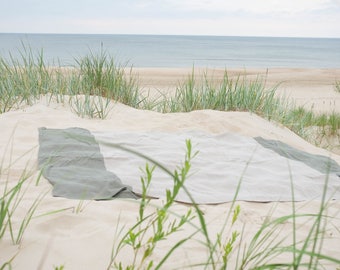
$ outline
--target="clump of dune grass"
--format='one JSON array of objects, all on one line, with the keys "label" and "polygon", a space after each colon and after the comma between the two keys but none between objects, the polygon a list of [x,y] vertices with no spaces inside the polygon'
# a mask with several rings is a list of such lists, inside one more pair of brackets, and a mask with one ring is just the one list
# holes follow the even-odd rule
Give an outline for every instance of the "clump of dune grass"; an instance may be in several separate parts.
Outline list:
[{"label": "clump of dune grass", "polygon": [[32,105],[44,95],[49,97],[49,100],[56,98],[56,100],[61,101],[62,96],[70,94],[71,85],[74,81],[72,77],[73,73],[68,73],[62,72],[60,68],[49,67],[45,65],[43,50],[37,53],[32,52],[29,48],[24,47],[23,51],[20,53],[21,57],[20,59],[16,59],[10,56],[10,61],[0,57],[0,114],[10,110],[18,108],[23,105]]},{"label": "clump of dune grass", "polygon": [[322,114],[315,117],[315,121],[317,126],[322,127],[322,132],[323,130],[324,135],[337,135],[340,129],[340,113],[334,112],[333,112],[329,114]]},{"label": "clump of dune grass", "polygon": [[[108,268],[121,269],[161,269],[167,265],[167,260],[174,255],[175,252],[188,242],[192,241],[196,241],[194,237],[198,235],[204,236],[202,246],[206,245],[208,253],[206,260],[202,261],[202,264],[195,266],[204,267],[216,266],[219,264],[226,266],[234,244],[239,234],[234,231],[230,239],[222,237],[222,232],[217,235],[218,240],[214,242],[210,239],[208,227],[203,214],[198,205],[194,201],[191,195],[185,187],[185,182],[188,177],[191,166],[191,160],[199,153],[193,151],[191,141],[187,139],[186,144],[186,152],[184,162],[173,173],[155,160],[135,151],[116,145],[114,146],[145,158],[148,162],[152,162],[153,166],[146,164],[143,177],[141,177],[142,193],[139,205],[139,216],[136,223],[131,226],[124,234],[117,228],[110,262]],[[147,195],[149,187],[152,181],[153,172],[156,168],[165,171],[173,180],[173,185],[172,189],[166,190],[166,198],[164,203],[160,206],[153,205],[151,200]],[[174,244],[169,250],[165,251],[164,257],[158,261],[153,260],[154,251],[161,241],[165,241],[180,232],[186,226],[191,226],[193,230],[186,236]],[[189,207],[185,214],[179,215],[171,209],[175,205],[177,194],[183,189],[192,201],[192,207]],[[127,263],[119,260],[120,253],[126,249],[130,250],[131,257]],[[232,226],[237,219],[240,212],[239,206],[236,206],[232,218]],[[198,227],[192,222],[196,218],[200,219]],[[151,213],[146,212],[146,209],[151,207],[156,210]],[[218,258],[215,253],[218,253]]]},{"label": "clump of dune grass", "polygon": [[334,86],[334,90],[339,93],[340,93],[340,81],[336,81]]},{"label": "clump of dune grass", "polygon": [[32,105],[35,99],[39,98],[41,94],[45,94],[51,90],[51,77],[43,61],[43,55],[42,51],[36,58],[31,51],[25,48],[24,52],[21,55],[21,59],[14,59],[12,56],[10,61],[6,61],[0,57],[0,111],[5,112],[11,109],[15,106],[18,106],[24,103],[25,104]]},{"label": "clump of dune grass", "polygon": [[102,51],[96,55],[92,53],[76,61],[78,65],[80,74],[79,78],[80,82],[81,92],[92,95],[97,95],[111,99],[133,107],[138,107],[139,101],[139,89],[136,77],[132,75],[132,68],[129,69],[128,73],[126,73],[127,67],[116,63],[115,60],[104,51]]},{"label": "clump of dune grass", "polygon": [[[132,73],[132,69],[118,64],[103,51],[98,56],[91,53],[87,56],[76,60],[77,65],[72,69],[67,69],[59,67],[46,67],[44,60],[43,51],[35,53],[25,47],[21,55],[21,59],[15,59],[11,56],[9,61],[0,57],[0,112],[3,113],[13,109],[18,108],[22,105],[32,105],[43,96],[47,97],[48,101],[55,100],[59,102],[65,102],[65,95],[72,97],[68,100],[73,106],[73,110],[80,116],[94,118],[105,118],[110,110],[109,101],[116,102],[120,102],[133,107],[139,107],[141,102],[138,90],[138,82],[136,78]],[[77,96],[85,96],[85,99],[78,99]],[[105,99],[100,99],[97,97],[104,97]]]},{"label": "clump of dune grass", "polygon": [[25,231],[29,224],[39,204],[43,200],[44,194],[39,195],[33,202],[28,209],[26,214],[22,218],[19,224],[14,224],[13,219],[15,215],[17,209],[21,203],[26,193],[29,186],[29,183],[32,179],[34,175],[34,171],[26,167],[22,172],[17,182],[13,183],[9,178],[11,166],[13,166],[16,161],[12,161],[11,154],[9,152],[10,159],[9,164],[5,165],[4,156],[0,166],[0,241],[4,236],[6,232],[8,232],[13,243],[14,244],[19,244],[21,241]]},{"label": "clump of dune grass", "polygon": [[225,111],[246,111],[255,113],[270,120],[272,119],[276,120],[282,113],[288,109],[288,103],[285,99],[276,97],[276,86],[271,89],[266,89],[264,81],[260,78],[251,81],[245,76],[240,75],[235,79],[230,78],[226,70],[220,83],[216,83],[214,78],[210,78],[204,73],[200,81],[196,78],[193,71],[183,83],[177,87],[175,94],[159,106],[160,110],[164,112],[187,112],[195,110],[202,110],[207,109]]},{"label": "clump of dune grass", "polygon": [[208,109],[224,111],[249,111],[270,117],[270,115],[280,104],[278,99],[274,97],[275,92],[275,88],[269,91],[264,89],[263,84],[259,78],[254,81],[248,81],[245,76],[234,79],[229,78],[228,73],[225,72],[222,80],[218,85],[204,73],[202,80],[198,81],[196,79],[193,71],[186,81],[177,87],[174,97],[169,98],[162,107],[164,112],[187,112],[195,110],[199,110]]},{"label": "clump of dune grass", "polygon": [[[288,109],[283,111],[276,120],[277,122],[281,123],[288,128],[306,140],[316,145],[321,145],[327,148],[332,151],[336,151],[336,150],[340,145],[340,114],[336,112],[326,113],[317,114],[302,107],[297,107],[293,106]],[[329,145],[323,143],[329,140],[333,142]]]},{"label": "clump of dune grass", "polygon": [[[163,206],[157,208],[155,212],[151,214],[146,214],[145,210],[152,200],[147,197],[148,189],[151,183],[153,172],[157,166],[150,167],[147,163],[145,170],[145,176],[141,177],[142,193],[139,210],[139,216],[136,224],[131,227],[120,239],[113,247],[111,259],[109,266],[120,269],[139,269],[143,268],[150,269],[159,269],[176,248],[185,243],[191,237],[182,240],[176,244],[174,248],[170,249],[165,257],[159,263],[149,259],[160,241],[164,241],[172,235],[179,231],[184,225],[194,218],[192,211],[189,209],[186,214],[182,215],[179,220],[170,220],[170,208],[175,202],[178,192],[182,189],[190,169],[192,156],[191,147],[191,142],[187,140],[187,154],[183,166],[172,174],[171,172],[167,170],[173,177],[173,190],[166,190],[166,201]],[[130,264],[125,266],[122,262],[117,262],[117,257],[122,250],[127,247],[132,249],[131,260]]]},{"label": "clump of dune grass", "polygon": [[105,119],[112,107],[112,102],[120,102],[135,108],[139,108],[141,100],[137,80],[130,69],[128,73],[126,73],[127,68],[124,66],[117,65],[113,58],[109,56],[102,50],[99,54],[96,55],[92,53],[76,61],[78,65],[76,69],[80,72],[74,75],[72,88],[70,87],[72,95],[69,100],[72,110],[79,116],[84,117]]},{"label": "clump of dune grass", "polygon": [[299,107],[292,106],[290,109],[286,110],[283,116],[278,120],[286,126],[300,135],[303,135],[303,132],[309,127],[318,127],[320,132],[330,135],[337,135],[339,131],[340,127],[340,114],[335,112],[329,113],[316,114],[311,111],[307,110],[301,106]]},{"label": "clump of dune grass", "polygon": [[93,95],[84,94],[86,95],[78,95],[72,96],[69,98],[69,102],[72,110],[73,111],[79,116],[83,118],[86,117],[90,118],[94,118],[105,119],[112,108],[112,103],[110,99],[97,95],[91,96]]}]

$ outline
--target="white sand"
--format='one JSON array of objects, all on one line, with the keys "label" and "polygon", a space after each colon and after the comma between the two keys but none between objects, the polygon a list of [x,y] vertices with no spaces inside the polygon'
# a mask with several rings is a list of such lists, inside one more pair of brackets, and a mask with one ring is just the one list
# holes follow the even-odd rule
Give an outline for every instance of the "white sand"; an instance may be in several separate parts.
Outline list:
[{"label": "white sand", "polygon": [[[340,164],[340,156],[318,148],[308,143],[287,129],[265,120],[253,114],[238,112],[199,111],[190,113],[163,114],[147,111],[140,111],[116,103],[106,120],[81,119],[71,112],[68,105],[51,103],[48,107],[44,99],[34,106],[0,115],[0,157],[4,159],[4,169],[9,162],[13,163],[9,173],[3,169],[0,190],[3,190],[6,178],[13,186],[26,166],[37,176],[36,168],[38,145],[38,128],[44,126],[50,128],[82,127],[93,131],[148,132],[152,131],[174,133],[188,130],[219,134],[230,132],[247,136],[261,136],[268,139],[280,140],[296,148],[315,154],[329,155]],[[40,195],[46,193],[27,229],[20,245],[12,245],[8,232],[0,242],[0,266],[14,256],[13,269],[51,269],[55,266],[65,265],[65,269],[106,269],[110,261],[110,256],[116,230],[125,225],[127,229],[134,223],[138,214],[138,202],[130,200],[94,201],[81,202],[51,196],[51,187],[45,179],[41,179],[38,186],[34,186],[35,176],[12,219],[15,233],[23,216],[34,200]],[[299,102],[307,104],[322,111],[339,110],[340,95],[332,89],[333,78],[339,79],[339,70],[282,70],[269,71],[268,84],[287,79],[280,91],[288,93]],[[249,244],[256,231],[267,217],[271,219],[291,214],[292,203],[262,203],[238,202],[241,207],[241,213],[234,229],[241,232],[245,225],[242,245]],[[328,216],[336,217],[327,224],[322,253],[339,259],[340,241],[340,201],[332,201],[327,211]],[[142,82],[147,89],[151,84],[165,91],[173,87],[173,82],[185,77],[186,70],[139,69]],[[206,251],[197,241],[191,241],[176,252],[163,269],[178,269],[187,264],[204,262]],[[215,205],[203,205],[202,210],[207,221],[210,235],[213,239],[221,228],[230,209],[230,203]],[[154,260],[159,260],[170,247],[185,235],[193,231],[189,225],[185,230],[162,242],[161,247],[156,250]],[[298,239],[303,240],[311,227],[310,216],[297,219]],[[318,201],[296,203],[298,213],[317,213],[319,206]],[[282,225],[283,230],[275,238],[291,242],[292,221],[289,220]],[[186,212],[190,206],[177,203],[172,210],[180,214]],[[121,255],[123,262],[131,260],[131,249]],[[288,254],[282,258],[287,262],[293,256]],[[163,200],[153,200],[152,204],[161,204]],[[61,212],[45,215],[44,214],[63,209]],[[331,105],[325,104],[331,99]],[[81,208],[80,212],[76,211],[77,207]],[[327,269],[335,269],[334,265]],[[274,212],[268,215],[274,207]],[[230,230],[225,233],[230,236]],[[237,254],[232,255],[235,260]]]}]

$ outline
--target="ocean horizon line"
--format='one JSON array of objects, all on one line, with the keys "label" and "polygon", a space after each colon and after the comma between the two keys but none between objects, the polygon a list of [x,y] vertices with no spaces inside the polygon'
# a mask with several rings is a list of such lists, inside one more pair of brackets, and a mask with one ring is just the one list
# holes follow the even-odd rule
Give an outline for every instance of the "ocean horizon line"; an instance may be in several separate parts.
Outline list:
[{"label": "ocean horizon line", "polygon": [[227,37],[234,38],[276,38],[281,39],[279,38],[288,39],[340,39],[340,37],[331,37],[309,36],[281,36],[249,35],[212,35],[206,34],[202,35],[194,34],[160,34],[146,33],[142,34],[138,33],[73,33],[51,32],[0,32],[0,34],[18,35],[66,35],[70,36],[74,35],[85,36],[89,35],[92,36],[149,36],[172,37],[170,36],[177,37],[186,37],[184,36],[193,37],[214,37],[229,38]]}]

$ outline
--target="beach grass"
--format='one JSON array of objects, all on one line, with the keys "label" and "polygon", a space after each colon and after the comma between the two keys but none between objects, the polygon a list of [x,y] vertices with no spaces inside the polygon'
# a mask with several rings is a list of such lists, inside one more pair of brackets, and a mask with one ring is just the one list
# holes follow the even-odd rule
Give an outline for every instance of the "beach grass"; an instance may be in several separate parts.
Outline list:
[{"label": "beach grass", "polygon": [[198,81],[195,77],[194,71],[193,70],[185,82],[178,86],[174,96],[164,101],[166,103],[162,107],[164,112],[187,112],[195,110],[202,110],[207,109],[223,111],[247,111],[265,115],[270,118],[270,112],[274,111],[280,101],[274,98],[275,89],[265,91],[262,82],[258,79],[254,81],[248,81],[245,76],[241,77],[241,76],[234,80],[229,78],[227,71],[225,71],[222,81],[217,85],[213,78],[208,78],[207,74],[203,74],[202,79]]},{"label": "beach grass", "polygon": [[81,60],[76,60],[80,71],[79,77],[81,89],[79,92],[83,92],[87,94],[105,97],[125,104],[136,108],[139,104],[139,91],[137,78],[131,74],[132,68],[126,75],[126,66],[123,66],[115,62],[115,59],[108,55],[105,51],[102,51],[98,54],[89,53],[91,54],[80,59]]},{"label": "beach grass", "polygon": [[334,87],[335,91],[339,93],[340,93],[340,81],[336,81]]},{"label": "beach grass", "polygon": [[18,108],[23,105],[32,105],[43,96],[47,96],[49,101],[54,100],[61,102],[65,102],[65,96],[69,96],[68,102],[70,103],[73,109],[79,116],[93,118],[105,118],[110,109],[108,102],[113,101],[120,102],[133,107],[138,107],[140,102],[139,97],[137,80],[135,76],[126,73],[125,67],[116,65],[114,59],[102,52],[98,55],[89,54],[89,55],[76,61],[78,65],[73,68],[64,69],[59,67],[47,67],[44,62],[43,52],[35,53],[25,47],[21,55],[21,59],[15,59],[11,57],[9,61],[0,57],[0,112],[2,113]]},{"label": "beach grass", "polygon": [[[6,146],[5,153],[9,153],[3,157],[0,166],[0,240],[4,237],[6,233],[9,233],[12,243],[16,245],[20,244],[24,234],[40,203],[46,194],[40,194],[30,205],[26,205],[27,211],[25,214],[18,219],[14,220],[18,209],[23,204],[23,200],[29,189],[32,180],[35,176],[35,172],[34,167],[30,168],[28,164],[26,166],[22,171],[16,182],[11,181],[10,176],[12,168],[18,160],[13,160],[12,155],[13,141]],[[19,158],[21,159],[25,157],[24,156]]]}]

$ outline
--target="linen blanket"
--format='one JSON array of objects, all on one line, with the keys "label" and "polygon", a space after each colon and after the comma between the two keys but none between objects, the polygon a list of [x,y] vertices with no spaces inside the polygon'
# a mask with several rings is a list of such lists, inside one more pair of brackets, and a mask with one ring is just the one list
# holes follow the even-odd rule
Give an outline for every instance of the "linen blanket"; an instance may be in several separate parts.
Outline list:
[{"label": "linen blanket", "polygon": [[[183,163],[186,151],[185,140],[190,139],[194,152],[199,151],[192,161],[190,173],[184,184],[196,203],[203,204],[223,203],[235,199],[239,200],[264,202],[273,201],[299,201],[320,199],[326,184],[328,199],[340,199],[340,166],[333,160],[327,156],[315,155],[301,151],[279,141],[241,136],[233,133],[228,133],[216,135],[199,132],[165,133],[157,132],[91,132],[87,130],[78,128],[60,129],[62,130],[41,128],[39,132],[40,147],[39,152],[39,165],[43,172],[43,176],[54,186],[53,195],[76,199],[110,199],[118,197],[133,198],[142,192],[140,178],[143,174],[146,163],[153,165],[152,159],[171,171],[178,170]],[[165,197],[166,189],[172,189],[173,179],[160,168],[156,167],[148,192],[149,196],[159,198]],[[190,198],[183,189],[177,197],[178,201],[190,203]],[[292,192],[294,188],[294,198]]]}]

